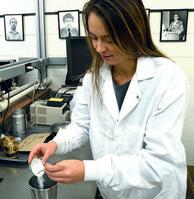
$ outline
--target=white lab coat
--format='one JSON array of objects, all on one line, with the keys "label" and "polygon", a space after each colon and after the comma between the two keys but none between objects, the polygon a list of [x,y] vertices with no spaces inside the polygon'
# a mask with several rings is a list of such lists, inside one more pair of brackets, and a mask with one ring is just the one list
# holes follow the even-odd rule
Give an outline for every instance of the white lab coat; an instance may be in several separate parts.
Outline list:
[{"label": "white lab coat", "polygon": [[181,142],[181,137],[187,99],[187,80],[181,69],[174,63],[168,59],[162,58],[142,57],[138,58],[136,71],[131,81],[120,111],[119,111],[113,85],[110,67],[105,64],[101,67],[100,76],[100,88],[102,96],[102,101],[93,90],[90,73],[85,76],[82,87],[77,96],[77,101],[72,116],[72,123],[66,129],[60,130],[54,139],[58,144],[57,153],[65,153],[79,147],[87,142],[89,136],[94,160],[84,160],[85,172],[85,181],[96,181],[99,189],[104,199],[184,199],[186,190],[186,164],[184,147]]}]

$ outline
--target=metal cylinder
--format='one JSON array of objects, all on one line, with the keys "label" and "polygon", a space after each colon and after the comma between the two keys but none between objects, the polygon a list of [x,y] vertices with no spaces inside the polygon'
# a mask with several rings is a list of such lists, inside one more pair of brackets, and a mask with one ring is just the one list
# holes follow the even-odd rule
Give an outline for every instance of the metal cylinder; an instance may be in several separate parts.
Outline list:
[{"label": "metal cylinder", "polygon": [[21,137],[26,133],[27,127],[27,122],[25,113],[23,109],[16,109],[12,114],[12,129],[13,135],[17,137]]},{"label": "metal cylinder", "polygon": [[39,188],[39,185],[38,180],[36,176],[32,176],[29,181],[29,185],[31,194],[31,199],[57,199],[57,183],[51,180],[46,176],[44,176],[44,180],[45,180],[43,184],[44,184],[44,186],[43,188]]}]

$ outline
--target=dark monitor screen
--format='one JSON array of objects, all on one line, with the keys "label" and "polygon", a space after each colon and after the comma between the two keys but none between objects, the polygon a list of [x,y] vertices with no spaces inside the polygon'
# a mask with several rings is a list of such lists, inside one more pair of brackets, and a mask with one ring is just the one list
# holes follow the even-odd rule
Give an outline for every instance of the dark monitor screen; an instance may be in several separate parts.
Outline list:
[{"label": "dark monitor screen", "polygon": [[76,86],[80,84],[80,79],[83,78],[84,75],[89,68],[91,63],[92,58],[91,53],[87,44],[86,37],[69,37],[66,39],[66,43],[67,61],[67,74],[65,84],[67,86]]}]

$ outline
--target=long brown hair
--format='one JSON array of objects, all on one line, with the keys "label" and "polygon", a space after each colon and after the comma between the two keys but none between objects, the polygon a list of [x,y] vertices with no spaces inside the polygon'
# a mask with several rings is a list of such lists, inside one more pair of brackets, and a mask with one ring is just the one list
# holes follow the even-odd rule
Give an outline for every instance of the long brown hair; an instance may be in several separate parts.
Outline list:
[{"label": "long brown hair", "polygon": [[152,40],[149,22],[144,6],[141,0],[90,0],[83,6],[83,20],[85,28],[86,34],[88,37],[88,42],[91,49],[92,55],[93,60],[91,65],[91,69],[97,90],[99,90],[98,86],[99,80],[99,71],[102,64],[102,60],[99,55],[92,46],[92,42],[90,37],[88,33],[89,29],[88,24],[88,18],[90,13],[94,13],[101,18],[114,45],[121,51],[127,54],[132,58],[136,58],[144,56],[167,57],[161,52],[160,52],[154,44]]}]

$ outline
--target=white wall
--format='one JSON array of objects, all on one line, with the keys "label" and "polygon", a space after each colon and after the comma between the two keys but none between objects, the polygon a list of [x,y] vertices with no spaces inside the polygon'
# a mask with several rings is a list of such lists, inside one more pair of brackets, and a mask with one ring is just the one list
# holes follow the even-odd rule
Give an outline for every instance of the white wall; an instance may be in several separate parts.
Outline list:
[{"label": "white wall", "polygon": [[[25,16],[24,19],[24,41],[19,42],[17,41],[6,41],[5,39],[4,26],[4,19],[2,16],[0,19],[0,59],[14,58],[23,57],[35,57],[37,56],[36,43],[36,33],[35,16]],[[35,1],[33,0],[4,0],[0,0],[0,15],[9,14],[20,14],[31,13],[35,13]]]},{"label": "white wall", "polygon": [[[58,19],[57,15],[46,15],[46,20],[47,44],[46,48],[47,56],[50,57],[66,57],[66,46],[65,39],[59,39],[58,26]],[[78,0],[70,0],[72,1],[66,0],[59,0],[54,2],[53,4],[53,0],[45,0],[45,11],[48,12],[56,12],[62,10],[82,10],[85,1],[81,0],[77,1]],[[57,90],[63,83],[64,85],[66,74],[66,66],[61,66],[63,67],[57,66],[49,66],[48,69],[48,75],[50,79],[51,77],[52,83],[51,88],[55,90]],[[80,28],[80,35],[84,35],[83,25]],[[81,24],[81,19],[80,22]]]},{"label": "white wall", "polygon": [[[194,165],[194,132],[193,134],[194,124],[193,120],[194,116],[194,55],[193,51],[194,41],[194,28],[193,24],[194,18],[194,12],[189,12],[188,21],[187,38],[187,42],[160,42],[160,12],[150,12],[150,18],[151,30],[154,42],[160,49],[179,64],[184,70],[188,77],[190,85],[190,100],[189,107],[187,112],[183,134],[183,143],[184,143],[187,155],[187,162]],[[7,42],[4,38],[4,29],[3,18],[0,18],[0,58],[8,56],[13,57],[32,57],[36,55],[36,47],[35,24],[34,16],[27,16],[24,18],[25,38],[25,42]],[[46,21],[46,35],[47,33],[46,42],[46,51],[48,57],[62,57],[66,56],[66,47],[64,39],[59,39],[58,32],[58,20],[57,15],[46,15],[45,19]],[[0,14],[17,13],[28,13],[35,12],[35,0],[0,0]],[[152,9],[178,9],[189,8],[194,9],[194,0],[188,0],[144,0],[145,7]],[[82,6],[86,0],[59,0],[55,1],[51,0],[45,0],[45,8],[46,12],[56,12],[60,10],[72,10],[77,9],[82,10]],[[66,72],[66,66],[50,66],[48,69],[48,75],[53,81],[52,88],[55,89],[59,88],[64,83]],[[81,29],[81,35],[83,35],[83,29]]]},{"label": "white wall", "polygon": [[143,1],[146,8],[157,9],[172,9],[193,8],[194,6],[194,1],[192,0],[141,0]]},{"label": "white wall", "polygon": [[0,14],[12,14],[29,13],[34,12],[35,8],[35,2],[37,1],[33,0],[0,0]]}]

